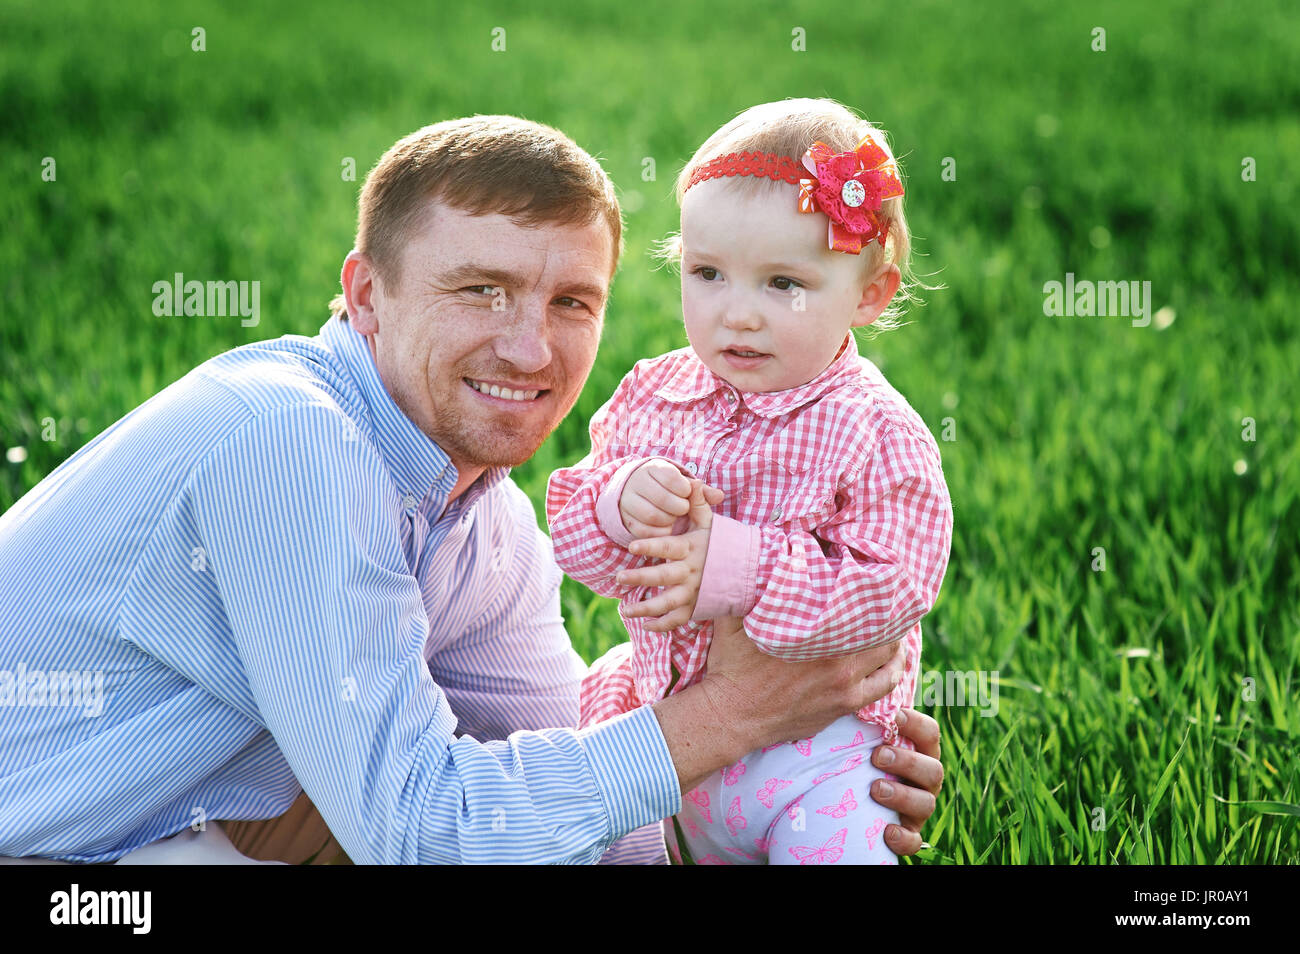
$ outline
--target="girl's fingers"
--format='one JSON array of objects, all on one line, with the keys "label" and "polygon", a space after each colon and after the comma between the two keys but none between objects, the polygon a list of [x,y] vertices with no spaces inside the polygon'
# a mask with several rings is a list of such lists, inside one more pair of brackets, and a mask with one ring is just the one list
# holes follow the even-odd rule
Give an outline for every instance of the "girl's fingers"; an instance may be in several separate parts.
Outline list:
[{"label": "girl's fingers", "polygon": [[621,609],[622,614],[626,617],[633,618],[660,617],[672,612],[680,607],[685,595],[680,588],[674,588],[651,598]]},{"label": "girl's fingers", "polygon": [[[679,515],[675,515],[659,506],[655,501],[641,495],[633,494],[625,497],[623,507],[631,516],[645,523],[657,526],[671,526]],[[682,513],[687,512],[683,508]]]},{"label": "girl's fingers", "polygon": [[616,583],[627,586],[667,586],[682,584],[690,573],[681,562],[674,561],[650,566],[620,571],[616,577]]},{"label": "girl's fingers", "polygon": [[690,609],[686,607],[681,607],[657,620],[652,620],[644,624],[644,629],[654,632],[668,632],[686,623],[690,618]]},{"label": "girl's fingers", "polygon": [[635,555],[666,560],[678,560],[685,559],[689,553],[689,545],[682,536],[666,536],[657,538],[633,540],[628,546],[628,550]]},{"label": "girl's fingers", "polygon": [[683,499],[690,496],[690,481],[674,467],[666,467],[661,469],[655,468],[649,471],[652,478],[672,496],[677,499]]},{"label": "girl's fingers", "polygon": [[635,519],[629,522],[625,519],[626,529],[636,538],[652,538],[672,535],[673,526],[651,526]]}]

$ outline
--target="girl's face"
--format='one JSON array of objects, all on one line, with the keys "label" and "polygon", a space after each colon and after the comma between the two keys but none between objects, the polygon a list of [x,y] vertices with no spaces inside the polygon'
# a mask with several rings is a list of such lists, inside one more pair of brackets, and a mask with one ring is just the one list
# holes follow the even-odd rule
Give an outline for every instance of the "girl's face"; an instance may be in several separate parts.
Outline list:
[{"label": "girl's face", "polygon": [[683,199],[681,219],[682,257],[681,286],[685,329],[694,351],[709,369],[744,392],[775,392],[803,385],[821,373],[832,361],[851,327],[869,325],[883,311],[898,285],[898,268],[886,264],[873,276],[864,275],[862,257],[827,249],[828,216],[797,211],[797,188],[779,181],[751,193],[726,179],[711,179],[692,187]]}]

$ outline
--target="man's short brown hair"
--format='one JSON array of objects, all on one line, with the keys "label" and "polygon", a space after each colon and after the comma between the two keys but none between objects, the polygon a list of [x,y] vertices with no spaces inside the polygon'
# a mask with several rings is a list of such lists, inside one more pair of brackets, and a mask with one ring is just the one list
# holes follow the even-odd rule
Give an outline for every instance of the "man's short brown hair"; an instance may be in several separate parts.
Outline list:
[{"label": "man's short brown hair", "polygon": [[[503,213],[525,227],[547,224],[582,225],[603,220],[610,230],[613,252],[611,276],[622,250],[622,218],[613,185],[597,161],[558,129],[516,117],[491,115],[451,120],[427,126],[399,140],[382,156],[367,177],[359,197],[356,248],[369,259],[381,283],[392,290],[400,285],[402,252],[428,211],[428,200],[433,199],[470,214]],[[339,294],[331,302],[332,311],[346,318],[345,296]]]}]

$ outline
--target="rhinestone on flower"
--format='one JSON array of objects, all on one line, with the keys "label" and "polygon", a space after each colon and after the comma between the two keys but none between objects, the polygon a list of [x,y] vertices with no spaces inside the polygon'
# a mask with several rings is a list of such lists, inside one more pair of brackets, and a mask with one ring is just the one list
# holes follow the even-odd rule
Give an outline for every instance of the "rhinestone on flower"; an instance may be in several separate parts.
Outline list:
[{"label": "rhinestone on flower", "polygon": [[866,200],[866,190],[862,183],[855,179],[849,179],[842,185],[841,197],[845,205],[854,208],[860,207]]}]

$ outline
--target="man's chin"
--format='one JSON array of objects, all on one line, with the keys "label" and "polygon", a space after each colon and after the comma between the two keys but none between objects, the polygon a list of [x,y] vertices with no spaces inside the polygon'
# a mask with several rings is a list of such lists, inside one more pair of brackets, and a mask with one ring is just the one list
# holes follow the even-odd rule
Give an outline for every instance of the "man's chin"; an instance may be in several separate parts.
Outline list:
[{"label": "man's chin", "polygon": [[549,433],[538,438],[521,435],[515,440],[502,440],[499,434],[489,439],[475,439],[475,435],[465,435],[457,441],[454,449],[443,444],[443,449],[465,466],[480,468],[503,467],[513,468],[523,465],[535,454]]}]

